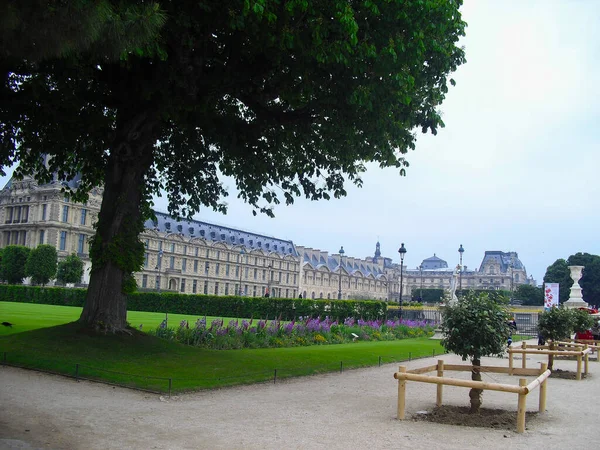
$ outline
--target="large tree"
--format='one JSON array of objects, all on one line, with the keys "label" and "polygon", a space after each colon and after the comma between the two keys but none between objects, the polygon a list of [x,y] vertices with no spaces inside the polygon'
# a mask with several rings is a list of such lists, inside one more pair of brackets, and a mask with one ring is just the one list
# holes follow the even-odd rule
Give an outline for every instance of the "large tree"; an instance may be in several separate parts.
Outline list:
[{"label": "large tree", "polygon": [[68,256],[63,260],[58,263],[57,272],[57,280],[60,282],[65,284],[70,283],[80,283],[83,276],[84,270],[84,266],[83,261],[75,254],[73,254]]},{"label": "large tree", "polygon": [[[380,0],[359,2],[347,0],[244,0],[191,2],[178,0],[156,2],[166,21],[157,40],[145,43],[116,61],[100,48],[34,63],[24,59],[12,68],[5,87],[10,94],[0,105],[0,133],[2,140],[1,166],[20,161],[17,176],[36,173],[39,179],[48,180],[55,171],[64,179],[81,172],[81,183],[72,198],[81,201],[92,187],[103,184],[104,196],[90,252],[93,266],[82,322],[116,332],[126,327],[126,301],[123,293],[132,287],[132,273],[143,265],[143,247],[137,238],[149,213],[151,195],[166,190],[171,214],[190,216],[203,205],[225,212],[220,174],[234,178],[242,198],[259,210],[272,216],[271,206],[283,200],[288,204],[302,194],[313,200],[344,196],[346,179],[360,185],[364,162],[375,161],[384,167],[396,167],[402,175],[408,165],[403,155],[415,146],[416,130],[435,132],[443,125],[438,108],[448,92],[449,74],[464,62],[464,51],[456,45],[465,28],[459,10],[461,0]],[[124,5],[138,2],[109,2]]]},{"label": "large tree", "polygon": [[569,297],[569,293],[573,282],[569,275],[568,262],[564,259],[558,259],[551,265],[547,269],[543,279],[544,283],[559,283],[559,302],[563,303],[567,301]]}]

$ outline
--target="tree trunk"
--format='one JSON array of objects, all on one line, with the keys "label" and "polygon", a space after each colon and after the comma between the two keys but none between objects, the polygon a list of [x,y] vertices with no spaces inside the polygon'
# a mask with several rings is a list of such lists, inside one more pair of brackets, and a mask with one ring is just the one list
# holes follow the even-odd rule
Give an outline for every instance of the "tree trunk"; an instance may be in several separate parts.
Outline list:
[{"label": "tree trunk", "polygon": [[[482,403],[482,396],[483,390],[474,388],[469,391],[470,403],[470,413],[478,413]],[[479,358],[473,358],[472,361],[473,368],[472,369],[472,381],[482,381],[480,370],[481,363]]]},{"label": "tree trunk", "polygon": [[142,205],[144,200],[145,184],[144,178],[153,161],[153,146],[156,141],[155,131],[158,121],[155,116],[147,112],[142,112],[117,121],[117,128],[114,142],[111,148],[105,175],[104,192],[95,235],[90,250],[92,262],[92,270],[85,304],[79,321],[97,330],[107,332],[120,332],[126,329],[127,302],[123,289],[133,273],[139,269],[143,260],[143,253],[136,258],[136,253],[140,252],[139,234],[143,227]]},{"label": "tree trunk", "polygon": [[[553,370],[554,355],[550,354],[548,356],[548,369]],[[555,349],[555,345],[553,339],[549,344],[549,350],[553,350]],[[525,356],[527,355],[523,354],[523,358],[525,358]]]}]

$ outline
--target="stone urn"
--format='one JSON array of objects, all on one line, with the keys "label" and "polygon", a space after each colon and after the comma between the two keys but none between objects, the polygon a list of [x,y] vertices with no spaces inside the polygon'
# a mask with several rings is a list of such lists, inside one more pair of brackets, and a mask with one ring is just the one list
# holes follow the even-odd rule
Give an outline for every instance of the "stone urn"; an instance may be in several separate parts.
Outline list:
[{"label": "stone urn", "polygon": [[584,266],[568,266],[573,283],[570,292],[569,298],[567,302],[565,302],[565,306],[571,308],[588,307],[588,304],[583,300],[582,289],[578,282],[580,280]]}]

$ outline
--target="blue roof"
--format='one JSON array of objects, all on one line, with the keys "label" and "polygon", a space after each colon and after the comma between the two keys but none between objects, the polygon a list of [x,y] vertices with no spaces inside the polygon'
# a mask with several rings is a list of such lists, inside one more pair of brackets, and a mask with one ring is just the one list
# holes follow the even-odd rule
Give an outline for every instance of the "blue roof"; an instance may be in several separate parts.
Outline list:
[{"label": "blue roof", "polygon": [[177,220],[165,213],[154,211],[157,221],[147,220],[144,225],[148,229],[153,229],[165,233],[175,233],[190,238],[201,238],[208,241],[221,242],[231,245],[240,245],[249,249],[260,249],[266,252],[273,252],[285,255],[298,256],[295,246],[292,241],[280,239],[246,231],[195,220]]}]

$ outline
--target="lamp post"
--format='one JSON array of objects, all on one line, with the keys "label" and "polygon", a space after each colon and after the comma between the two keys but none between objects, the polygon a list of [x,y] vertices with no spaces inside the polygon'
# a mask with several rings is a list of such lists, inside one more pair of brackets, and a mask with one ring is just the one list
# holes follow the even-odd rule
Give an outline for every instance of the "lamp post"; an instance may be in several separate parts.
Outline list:
[{"label": "lamp post", "polygon": [[239,295],[241,296],[243,291],[242,288],[242,281],[243,261],[243,257],[245,253],[245,251],[243,247],[242,247],[240,251],[240,268],[239,287]]},{"label": "lamp post", "polygon": [[458,250],[460,256],[460,260],[459,265],[460,265],[459,274],[459,295],[462,295],[462,272],[463,270],[462,261],[464,250],[464,249],[461,243]]},{"label": "lamp post", "polygon": [[339,285],[338,296],[338,300],[342,299],[342,289],[341,285],[342,275],[342,258],[345,252],[344,251],[343,247],[342,245],[339,251],[340,256],[339,271]]},{"label": "lamp post", "polygon": [[403,263],[404,257],[407,251],[404,245],[404,243],[401,243],[401,247],[398,251],[400,255],[401,262],[400,277],[400,286],[399,303],[401,308],[402,308],[403,302],[402,295],[403,297]]},{"label": "lamp post", "polygon": [[422,273],[423,269],[421,264],[419,267],[420,275],[420,293],[419,298],[420,296],[420,302],[423,302],[422,294],[423,286],[423,278]]}]

